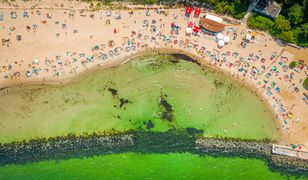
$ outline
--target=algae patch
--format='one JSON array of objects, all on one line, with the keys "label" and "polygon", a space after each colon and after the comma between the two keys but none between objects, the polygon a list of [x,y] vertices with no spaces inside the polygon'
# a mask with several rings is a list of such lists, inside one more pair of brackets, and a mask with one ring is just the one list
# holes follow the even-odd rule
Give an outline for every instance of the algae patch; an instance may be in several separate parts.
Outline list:
[{"label": "algae patch", "polygon": [[174,110],[171,104],[170,105],[166,99],[167,95],[161,95],[160,98],[159,102],[160,112],[160,118],[163,120],[168,120],[166,121],[171,122],[174,118],[174,114],[173,116]]}]

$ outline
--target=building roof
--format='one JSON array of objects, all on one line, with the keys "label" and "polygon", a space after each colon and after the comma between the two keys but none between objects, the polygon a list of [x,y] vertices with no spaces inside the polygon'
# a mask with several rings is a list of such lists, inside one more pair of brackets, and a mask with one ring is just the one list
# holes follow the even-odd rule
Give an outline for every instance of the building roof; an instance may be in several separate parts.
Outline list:
[{"label": "building roof", "polygon": [[223,19],[217,16],[212,15],[208,13],[207,13],[205,18],[208,19],[212,20],[219,23],[222,23]]},{"label": "building roof", "polygon": [[264,14],[273,18],[279,17],[278,16],[281,10],[281,7],[276,3],[271,1],[263,0],[258,0],[256,7],[253,9],[256,11]]},{"label": "building roof", "polygon": [[204,18],[206,17],[201,17],[199,22],[201,27],[212,32],[218,32],[222,31],[225,27],[225,25],[223,24],[210,19]]}]

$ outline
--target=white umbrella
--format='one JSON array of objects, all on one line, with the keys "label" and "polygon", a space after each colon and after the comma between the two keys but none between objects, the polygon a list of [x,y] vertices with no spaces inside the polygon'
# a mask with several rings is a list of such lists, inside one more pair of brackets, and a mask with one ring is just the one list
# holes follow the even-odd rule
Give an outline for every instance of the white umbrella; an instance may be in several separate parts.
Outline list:
[{"label": "white umbrella", "polygon": [[252,37],[251,34],[247,34],[245,39],[249,41],[250,41]]},{"label": "white umbrella", "polygon": [[219,40],[218,42],[218,46],[221,47],[222,47],[226,44],[225,43],[223,40]]},{"label": "white umbrella", "polygon": [[226,35],[223,39],[226,44],[230,42],[230,38],[227,36]]},{"label": "white umbrella", "polygon": [[186,34],[191,34],[192,32],[192,28],[186,28]]},{"label": "white umbrella", "polygon": [[222,33],[218,33],[216,37],[219,41],[220,40],[223,39],[223,34]]}]

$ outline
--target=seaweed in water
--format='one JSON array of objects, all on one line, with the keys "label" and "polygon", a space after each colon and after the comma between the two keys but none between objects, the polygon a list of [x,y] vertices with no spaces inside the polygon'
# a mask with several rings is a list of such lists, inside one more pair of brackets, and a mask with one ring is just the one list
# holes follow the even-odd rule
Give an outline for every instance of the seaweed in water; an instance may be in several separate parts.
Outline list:
[{"label": "seaweed in water", "polygon": [[171,105],[171,104],[168,103],[163,95],[161,95],[159,102],[159,104],[161,108],[161,119],[166,120],[170,122],[173,120],[173,113],[174,111]]},{"label": "seaweed in water", "polygon": [[128,100],[123,98],[120,98],[120,106],[118,107],[122,108],[125,104],[132,103]]},{"label": "seaweed in water", "polygon": [[118,93],[117,89],[116,89],[109,87],[107,90],[111,92],[112,96],[114,97],[118,95]]},{"label": "seaweed in water", "polygon": [[219,87],[223,87],[224,83],[224,82],[217,80],[215,80],[214,83],[216,89],[221,88]]}]

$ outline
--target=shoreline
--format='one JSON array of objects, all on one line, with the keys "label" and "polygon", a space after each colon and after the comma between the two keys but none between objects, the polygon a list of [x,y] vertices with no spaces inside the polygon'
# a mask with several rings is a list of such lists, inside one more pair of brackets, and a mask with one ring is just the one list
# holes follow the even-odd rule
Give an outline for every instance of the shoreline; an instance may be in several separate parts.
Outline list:
[{"label": "shoreline", "polygon": [[307,176],[308,166],[307,160],[272,153],[272,145],[270,140],[250,140],[235,138],[207,138],[199,137],[197,129],[190,128],[173,130],[165,132],[137,131],[131,131],[121,132],[115,131],[89,134],[85,135],[80,135],[70,134],[69,136],[39,139],[28,141],[0,144],[0,166],[4,166],[12,164],[23,164],[36,162],[46,160],[62,160],[72,158],[81,158],[107,154],[114,154],[126,152],[147,153],[167,153],[174,152],[181,153],[188,152],[202,156],[207,155],[217,157],[229,157],[252,158],[260,159],[266,161],[271,171],[279,171],[285,175],[300,176]]}]

